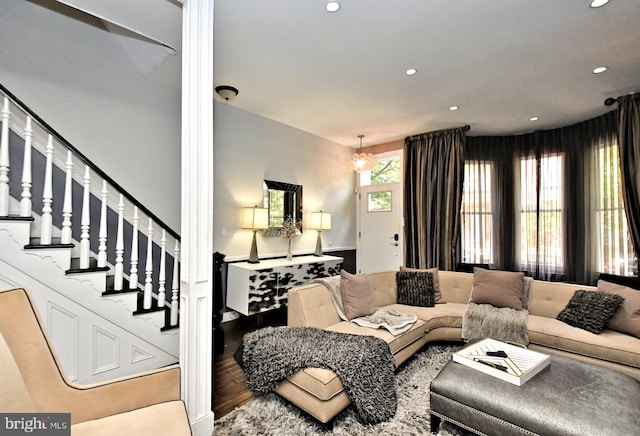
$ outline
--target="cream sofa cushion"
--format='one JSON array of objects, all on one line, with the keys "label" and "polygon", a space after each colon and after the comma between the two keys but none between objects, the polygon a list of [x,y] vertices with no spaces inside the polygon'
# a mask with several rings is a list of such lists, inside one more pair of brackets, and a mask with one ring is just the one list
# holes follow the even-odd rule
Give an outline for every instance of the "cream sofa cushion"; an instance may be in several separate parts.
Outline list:
[{"label": "cream sofa cushion", "polygon": [[640,367],[640,339],[618,332],[606,329],[597,335],[576,327],[572,327],[558,320],[529,314],[528,323],[528,333],[530,342],[540,345],[594,358],[634,367]]},{"label": "cream sofa cushion", "polygon": [[177,400],[158,404],[106,417],[71,425],[71,436],[110,436],[114,435],[121,436],[190,436],[191,432],[183,401]]},{"label": "cream sofa cushion", "polygon": [[395,336],[385,329],[374,329],[360,326],[354,323],[343,321],[327,328],[326,330],[343,333],[373,336],[383,339],[387,343],[392,354],[395,354],[410,344],[421,339],[425,333],[425,326],[424,322],[418,319],[411,329],[401,335]]},{"label": "cream sofa cushion", "polygon": [[20,371],[14,359],[13,355],[6,342],[3,335],[0,332],[0,372],[2,375],[0,378],[0,391],[2,394],[0,397],[0,410],[4,413],[22,412],[27,413],[36,411]]},{"label": "cream sofa cushion", "polygon": [[419,319],[425,323],[426,333],[438,328],[449,327],[462,328],[462,317],[467,305],[458,303],[447,303],[445,304],[438,304],[434,307],[423,307],[394,304],[387,307],[389,309],[395,310],[399,312],[412,314],[416,315]]}]

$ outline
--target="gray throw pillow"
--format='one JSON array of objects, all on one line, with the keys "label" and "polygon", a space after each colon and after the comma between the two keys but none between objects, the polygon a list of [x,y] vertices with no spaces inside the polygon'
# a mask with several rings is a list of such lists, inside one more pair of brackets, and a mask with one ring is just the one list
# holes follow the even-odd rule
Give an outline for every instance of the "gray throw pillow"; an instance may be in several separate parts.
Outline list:
[{"label": "gray throw pillow", "polygon": [[396,273],[397,295],[397,303],[414,306],[427,307],[434,307],[435,303],[434,280],[434,275],[430,272],[425,272],[401,271]]},{"label": "gray throw pillow", "polygon": [[599,334],[605,327],[607,323],[612,317],[624,300],[622,296],[600,291],[577,290],[565,308],[555,318],[574,327],[580,328],[595,334]]}]

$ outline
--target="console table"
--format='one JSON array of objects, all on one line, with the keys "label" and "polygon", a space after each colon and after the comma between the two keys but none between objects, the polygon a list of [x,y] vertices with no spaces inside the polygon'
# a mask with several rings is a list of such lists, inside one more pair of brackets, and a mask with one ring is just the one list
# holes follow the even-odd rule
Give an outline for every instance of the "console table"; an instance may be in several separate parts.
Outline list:
[{"label": "console table", "polygon": [[329,255],[318,257],[312,255],[295,257],[291,261],[283,258],[262,260],[258,263],[241,262],[228,264],[227,293],[226,306],[244,315],[251,315],[275,309],[286,305],[288,292],[291,288],[305,284],[316,278],[328,277],[339,274],[343,263],[343,258]]}]

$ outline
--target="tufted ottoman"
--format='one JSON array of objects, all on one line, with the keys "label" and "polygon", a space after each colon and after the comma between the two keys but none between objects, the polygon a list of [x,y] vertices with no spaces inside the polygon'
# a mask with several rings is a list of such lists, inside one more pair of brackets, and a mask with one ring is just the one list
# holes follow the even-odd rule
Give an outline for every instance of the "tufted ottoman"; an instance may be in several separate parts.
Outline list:
[{"label": "tufted ottoman", "polygon": [[551,356],[550,365],[522,386],[517,386],[452,361],[448,362],[432,382],[430,387],[431,431],[437,432],[441,418],[478,434],[499,435],[604,435],[637,435],[640,428],[640,381],[612,370],[560,356]]}]

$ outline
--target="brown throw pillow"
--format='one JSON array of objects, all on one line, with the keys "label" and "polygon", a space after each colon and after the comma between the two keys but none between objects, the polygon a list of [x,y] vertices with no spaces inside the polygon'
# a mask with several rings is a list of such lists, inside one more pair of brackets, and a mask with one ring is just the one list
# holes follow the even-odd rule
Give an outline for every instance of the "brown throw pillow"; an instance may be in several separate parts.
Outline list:
[{"label": "brown throw pillow", "polygon": [[376,310],[373,304],[369,281],[367,275],[354,275],[342,270],[341,273],[341,292],[344,309],[345,314],[349,320],[356,318],[373,314]]},{"label": "brown throw pillow", "polygon": [[433,284],[435,303],[446,303],[442,299],[442,294],[441,296],[439,281],[438,272],[438,268],[422,269],[408,268],[400,265],[400,272],[430,272],[433,276]]},{"label": "brown throw pillow", "polygon": [[627,287],[602,280],[598,280],[597,285],[598,290],[618,295],[623,297],[624,301],[614,314],[613,318],[608,321],[607,326],[609,329],[632,335],[636,337],[640,338],[640,291]]},{"label": "brown throw pillow", "polygon": [[518,310],[523,310],[522,299],[524,272],[515,272],[490,270],[474,267],[474,274],[473,286],[471,294],[470,302],[478,304],[489,304],[498,307],[506,307]]}]

